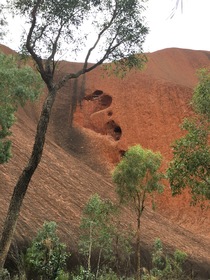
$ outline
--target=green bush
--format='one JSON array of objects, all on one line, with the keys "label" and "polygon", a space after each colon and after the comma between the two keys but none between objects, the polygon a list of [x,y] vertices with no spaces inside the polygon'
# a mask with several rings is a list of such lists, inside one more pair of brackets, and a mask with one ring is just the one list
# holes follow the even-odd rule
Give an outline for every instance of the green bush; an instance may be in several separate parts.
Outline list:
[{"label": "green bush", "polygon": [[186,260],[187,256],[186,253],[182,252],[183,251],[176,250],[172,256],[168,256],[164,254],[163,249],[162,243],[160,239],[156,239],[152,256],[152,263],[153,267],[150,272],[145,270],[142,279],[145,280],[185,280],[190,279],[183,270],[183,265]]},{"label": "green bush", "polygon": [[134,278],[123,277],[119,277],[111,268],[105,267],[98,272],[98,276],[95,276],[95,274],[90,272],[91,271],[86,270],[85,268],[81,266],[78,272],[74,274],[71,274],[71,275],[70,279],[73,280],[126,280],[134,280]]},{"label": "green bush", "polygon": [[58,275],[55,280],[69,280],[70,277],[68,272],[66,272],[62,270],[60,270],[58,274]]},{"label": "green bush", "polygon": [[7,269],[3,269],[1,270],[0,271],[0,279],[3,280],[10,280],[10,278],[11,280],[10,275]]},{"label": "green bush", "polygon": [[33,275],[36,275],[36,279],[52,280],[53,279],[66,279],[64,278],[59,278],[59,272],[65,268],[66,264],[66,260],[68,255],[66,251],[66,247],[65,244],[61,243],[56,233],[57,226],[55,222],[45,222],[42,228],[38,232],[37,236],[35,238],[32,242],[31,247],[27,249],[26,256],[26,263],[29,270]]},{"label": "green bush", "polygon": [[80,266],[79,269],[80,270],[75,273],[72,273],[70,279],[73,280],[94,280],[96,279],[95,274],[91,273],[90,271],[86,269],[82,266]]},{"label": "green bush", "polygon": [[86,270],[95,274],[95,278],[98,279],[99,275],[104,268],[110,267],[119,272],[120,271],[126,274],[130,266],[130,257],[132,253],[132,240],[134,236],[131,228],[127,227],[125,229],[124,225],[120,220],[120,209],[111,201],[102,199],[97,193],[96,195],[91,196],[85,207],[81,218],[79,244],[79,250],[84,259],[83,264]]}]

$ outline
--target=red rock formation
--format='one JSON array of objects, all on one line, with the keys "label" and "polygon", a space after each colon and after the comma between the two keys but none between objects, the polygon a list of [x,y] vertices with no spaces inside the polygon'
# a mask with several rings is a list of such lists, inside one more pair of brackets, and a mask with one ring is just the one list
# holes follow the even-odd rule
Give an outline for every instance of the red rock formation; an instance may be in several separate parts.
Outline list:
[{"label": "red rock formation", "polygon": [[[131,71],[123,80],[113,76],[104,76],[103,69],[98,69],[75,81],[71,81],[62,89],[57,98],[52,114],[47,141],[42,161],[34,176],[22,209],[17,229],[16,238],[26,239],[32,237],[44,220],[55,220],[58,224],[63,238],[72,246],[78,235],[78,226],[82,209],[90,195],[97,192],[103,197],[115,198],[114,186],[111,182],[110,171],[119,160],[128,147],[135,144],[139,144],[154,151],[160,151],[164,158],[163,170],[172,156],[171,143],[183,134],[179,127],[183,119],[191,114],[189,103],[192,95],[193,89],[197,82],[196,69],[210,66],[210,52],[178,49],[166,49],[148,55],[148,62],[143,72]],[[187,192],[176,198],[171,198],[168,186],[164,195],[157,198],[157,211],[153,212],[148,206],[143,217],[142,235],[144,244],[150,246],[156,237],[160,237],[169,248],[175,247],[184,250],[197,262],[209,263],[210,214],[208,210],[203,211],[198,207],[189,207],[189,196]],[[17,112],[17,122],[13,128],[13,157],[9,163],[0,166],[1,179],[0,184],[0,199],[1,211],[0,225],[2,225],[13,187],[20,172],[26,162],[32,147],[35,130],[42,102],[42,98],[35,104],[29,104]],[[70,69],[74,71],[82,65],[78,63],[60,62],[58,76]],[[127,210],[125,217],[136,221]]]},{"label": "red rock formation", "polygon": [[[172,152],[171,145],[175,139],[179,138],[183,133],[180,129],[180,125],[185,117],[189,116],[191,112],[189,104],[192,96],[193,89],[197,82],[196,70],[210,66],[210,52],[204,51],[197,51],[178,49],[173,49],[167,49],[153,53],[148,54],[148,62],[143,72],[136,71],[132,71],[122,80],[113,76],[104,78],[98,70],[89,74],[86,79],[86,96],[93,96],[95,92],[100,92],[100,95],[91,99],[86,97],[83,99],[82,106],[78,106],[75,116],[75,125],[86,128],[85,132],[88,134],[90,130],[96,131],[95,138],[97,142],[98,153],[102,156],[113,166],[119,159],[122,153],[131,145],[139,144],[154,151],[160,151],[164,158],[164,169],[172,156]],[[208,229],[203,224],[204,220],[209,224],[209,211],[203,211],[198,207],[189,207],[190,196],[186,193],[176,198],[171,198],[170,189],[166,188],[165,195],[160,199],[158,208],[160,213],[171,219],[186,228],[210,236]],[[109,106],[100,107],[101,102],[105,96],[109,96]],[[105,135],[103,138],[103,145],[101,142],[101,135]]]}]

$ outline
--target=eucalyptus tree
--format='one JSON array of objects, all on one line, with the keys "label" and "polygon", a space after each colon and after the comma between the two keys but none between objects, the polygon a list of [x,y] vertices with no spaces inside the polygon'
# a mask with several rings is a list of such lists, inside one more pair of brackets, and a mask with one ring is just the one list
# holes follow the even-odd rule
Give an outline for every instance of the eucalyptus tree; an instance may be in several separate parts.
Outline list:
[{"label": "eucalyptus tree", "polygon": [[[60,89],[71,79],[75,79],[82,75],[91,71],[106,61],[113,61],[117,70],[119,66],[126,70],[135,67],[140,68],[145,58],[142,52],[142,45],[148,32],[147,28],[144,24],[144,19],[142,15],[144,10],[144,1],[134,0],[48,0],[8,0],[13,12],[20,15],[26,19],[26,28],[29,27],[23,42],[23,47],[28,54],[30,54],[36,65],[37,69],[46,85],[47,93],[40,116],[37,127],[33,148],[27,164],[20,175],[18,180],[15,186],[2,232],[0,243],[0,270],[4,265],[5,259],[7,255],[15,229],[22,203],[31,179],[41,159],[44,146],[46,133],[53,104]],[[76,50],[87,45],[86,39],[88,35],[81,30],[88,26],[85,32],[86,33],[90,30],[89,25],[93,26],[94,34],[91,45],[86,51],[86,55],[82,67],[76,72],[70,71],[62,76],[59,80],[55,80],[56,60],[59,55],[68,50],[71,54]],[[89,65],[91,54],[98,49],[99,58],[95,63]],[[67,46],[67,49],[63,50],[63,46]],[[139,55],[135,55],[138,51]]]},{"label": "eucalyptus tree", "polygon": [[161,164],[162,158],[160,153],[155,153],[150,150],[144,149],[139,145],[129,148],[125,154],[123,158],[114,170],[113,175],[113,181],[116,185],[116,191],[120,199],[120,203],[128,203],[134,211],[137,218],[136,245],[136,263],[137,267],[136,272],[136,279],[139,280],[141,279],[141,274],[140,267],[141,263],[140,250],[140,241],[141,217],[143,213],[148,196],[152,196],[156,192],[163,192],[163,186],[161,183],[161,178],[163,178],[163,174],[159,172],[159,169]]},{"label": "eucalyptus tree", "polygon": [[42,228],[38,230],[36,237],[33,240],[31,244],[27,249],[24,260],[28,271],[37,277],[36,279],[46,279],[44,280],[53,279],[60,279],[59,275],[66,267],[66,261],[68,256],[66,246],[65,244],[61,242],[57,234],[57,224],[52,221],[50,222],[44,222]]},{"label": "eucalyptus tree", "polygon": [[199,72],[199,82],[196,88],[195,88],[192,100],[192,107],[194,110],[194,116],[190,118],[185,119],[182,125],[182,129],[186,132],[184,136],[176,140],[172,146],[173,150],[173,158],[169,165],[167,172],[173,196],[174,195],[181,194],[184,189],[189,188],[192,196],[192,203],[202,202],[204,200],[210,200],[210,144],[209,140],[210,134],[210,71],[206,69],[201,69]]},{"label": "eucalyptus tree", "polygon": [[98,254],[97,267],[96,275],[98,274],[100,266],[101,257],[104,253],[105,258],[110,260],[113,254],[112,245],[113,231],[112,216],[116,213],[116,208],[113,203],[109,200],[102,201],[99,195],[95,194],[89,200],[85,206],[81,220],[80,226],[81,232],[80,240],[79,244],[81,253],[86,257],[87,261],[87,267],[88,273],[91,273],[91,262],[92,256]]},{"label": "eucalyptus tree", "polygon": [[[121,223],[120,212],[118,205],[115,205],[110,199],[103,200],[97,193],[91,197],[83,209],[80,226],[80,236],[79,243],[80,253],[85,257],[86,261],[85,267],[87,268],[87,273],[90,274],[95,270],[95,279],[100,279],[99,275],[104,267],[114,267],[118,274],[126,273],[130,265],[130,258],[132,250],[132,244],[131,242],[133,234],[129,227],[125,228],[123,223]],[[92,270],[91,263],[95,263],[97,262],[96,269]]]}]

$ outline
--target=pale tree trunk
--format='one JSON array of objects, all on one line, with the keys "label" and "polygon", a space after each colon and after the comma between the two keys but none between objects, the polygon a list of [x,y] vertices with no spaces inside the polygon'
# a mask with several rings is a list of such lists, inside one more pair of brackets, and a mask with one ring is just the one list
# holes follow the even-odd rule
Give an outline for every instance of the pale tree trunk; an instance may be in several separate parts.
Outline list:
[{"label": "pale tree trunk", "polygon": [[90,240],[88,254],[88,265],[87,263],[88,267],[88,272],[91,272],[91,263],[92,249],[92,245],[93,241],[92,236],[93,222],[91,222],[90,225],[90,229],[89,236]]},{"label": "pale tree trunk", "polygon": [[97,265],[96,275],[96,279],[98,279],[99,270],[100,268],[100,264],[102,252],[102,247],[99,252],[98,260]]},{"label": "pale tree trunk", "polygon": [[143,193],[137,193],[136,209],[137,213],[137,228],[136,245],[136,267],[137,265],[136,274],[136,280],[141,280],[141,259],[140,242],[141,237],[140,226],[141,226],[140,221],[142,213],[143,213],[145,200],[146,198],[146,191],[143,191]]},{"label": "pale tree trunk", "polygon": [[137,223],[137,230],[136,245],[136,258],[137,262],[136,267],[137,265],[136,276],[136,280],[140,280],[141,278],[141,260],[140,245],[140,216],[138,216]]},{"label": "pale tree trunk", "polygon": [[32,153],[27,165],[22,172],[18,180],[13,192],[6,218],[3,228],[0,241],[0,270],[2,270],[10,247],[15,230],[22,203],[28,188],[31,179],[37,167],[40,162],[42,156],[45,139],[51,111],[55,99],[56,93],[56,89],[53,88],[53,86],[48,86],[48,95],[44,103],[37,128],[34,145],[33,148]]}]

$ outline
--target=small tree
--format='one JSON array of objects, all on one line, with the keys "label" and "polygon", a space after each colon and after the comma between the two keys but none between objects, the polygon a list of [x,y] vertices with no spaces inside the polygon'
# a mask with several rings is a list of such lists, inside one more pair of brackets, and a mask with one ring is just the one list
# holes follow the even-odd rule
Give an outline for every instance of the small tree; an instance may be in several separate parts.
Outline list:
[{"label": "small tree", "polygon": [[186,135],[176,141],[173,145],[173,158],[169,165],[167,172],[167,176],[168,176],[173,195],[180,194],[185,189],[189,187],[192,195],[192,203],[196,203],[205,199],[210,200],[210,147],[209,143],[210,127],[210,72],[205,69],[199,70],[199,81],[198,85],[195,89],[192,100],[192,104],[195,114],[192,118],[185,119],[182,125],[182,129],[187,131]]},{"label": "small tree", "polygon": [[140,280],[140,219],[142,215],[143,211],[145,207],[145,202],[148,195],[152,195],[156,191],[160,192],[163,190],[163,186],[160,183],[160,179],[162,178],[162,174],[158,172],[161,162],[161,157],[160,153],[153,153],[152,151],[144,149],[139,145],[129,148],[121,161],[116,167],[113,173],[113,180],[116,185],[116,191],[120,199],[120,203],[129,203],[135,212],[137,219],[136,247],[136,260],[137,266],[136,279]]},{"label": "small tree", "polygon": [[60,272],[65,268],[66,264],[67,255],[66,248],[65,244],[61,243],[56,233],[56,228],[57,226],[55,222],[45,222],[42,228],[38,231],[37,235],[33,241],[31,247],[28,248],[26,254],[26,263],[33,274],[36,275],[36,279],[52,280],[59,276],[59,272]]},{"label": "small tree", "polygon": [[103,260],[103,264],[107,265],[112,265],[118,270],[124,258],[128,261],[129,259],[125,257],[131,254],[131,238],[132,234],[129,235],[130,232],[127,232],[118,226],[117,220],[118,218],[118,210],[116,206],[109,200],[102,200],[98,194],[94,194],[89,200],[84,208],[80,226],[81,232],[80,240],[79,244],[80,248],[80,252],[86,257],[87,263],[87,272],[90,274],[92,271],[91,261],[93,256],[97,256],[96,280],[102,267],[102,258]]},{"label": "small tree", "polygon": [[87,268],[90,273],[91,271],[91,259],[94,254],[98,253],[98,258],[97,271],[99,269],[102,253],[106,256],[106,255],[111,256],[111,238],[112,226],[110,222],[111,218],[111,215],[113,215],[114,207],[110,200],[102,201],[98,194],[94,194],[90,199],[84,208],[80,226],[81,230],[80,245],[80,250],[87,258]]},{"label": "small tree", "polygon": [[143,280],[186,280],[191,278],[183,270],[183,266],[186,260],[187,256],[187,254],[179,250],[176,250],[172,256],[169,256],[164,253],[163,247],[162,243],[160,239],[156,239],[152,255],[152,267],[151,271],[144,274],[143,276]]}]

